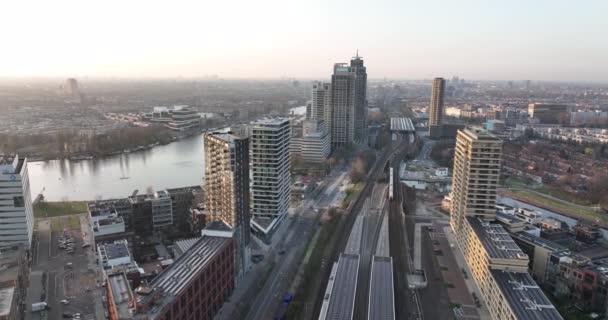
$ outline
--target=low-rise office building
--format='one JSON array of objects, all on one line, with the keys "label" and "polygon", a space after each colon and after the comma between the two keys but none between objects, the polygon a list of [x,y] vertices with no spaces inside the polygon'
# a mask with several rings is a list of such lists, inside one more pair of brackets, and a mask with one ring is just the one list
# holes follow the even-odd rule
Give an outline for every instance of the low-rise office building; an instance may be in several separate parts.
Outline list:
[{"label": "low-rise office building", "polygon": [[136,309],[132,318],[138,320],[172,319],[193,320],[211,320],[231,294],[234,288],[234,248],[232,236],[204,236],[199,239],[170,266],[162,272],[147,285],[143,285],[135,289],[135,303]]},{"label": "low-rise office building", "polygon": [[110,269],[117,266],[130,264],[133,260],[130,253],[127,240],[118,240],[112,243],[102,244],[98,244],[97,247],[99,262],[103,269]]}]

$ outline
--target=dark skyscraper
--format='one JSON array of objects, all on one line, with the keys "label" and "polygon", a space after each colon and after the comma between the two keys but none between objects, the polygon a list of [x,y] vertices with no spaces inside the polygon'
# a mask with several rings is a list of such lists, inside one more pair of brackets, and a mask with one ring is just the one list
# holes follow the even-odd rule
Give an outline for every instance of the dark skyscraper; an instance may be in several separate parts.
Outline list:
[{"label": "dark skyscraper", "polygon": [[350,64],[352,72],[354,75],[354,107],[355,115],[354,120],[355,140],[360,141],[364,140],[366,136],[367,122],[367,101],[366,97],[367,85],[367,77],[366,68],[364,65],[364,61],[359,57],[357,52],[356,56],[352,58]]},{"label": "dark skyscraper", "polygon": [[435,78],[433,81],[431,99],[429,110],[429,131],[432,126],[442,125],[444,104],[445,86],[445,80],[442,78]]},{"label": "dark skyscraper", "polygon": [[331,91],[331,98],[330,125],[332,144],[332,148],[348,145],[355,141],[359,141],[365,139],[366,119],[366,98],[367,78],[366,69],[361,58],[357,55],[351,60],[351,64],[341,63],[334,64],[334,72],[332,76]]}]

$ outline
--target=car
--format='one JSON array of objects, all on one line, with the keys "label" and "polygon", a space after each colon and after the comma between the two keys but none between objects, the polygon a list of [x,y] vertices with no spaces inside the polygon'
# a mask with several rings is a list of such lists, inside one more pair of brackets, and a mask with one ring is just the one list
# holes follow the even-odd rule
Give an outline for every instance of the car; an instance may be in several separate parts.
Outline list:
[{"label": "car", "polygon": [[60,299],[60,303],[65,305],[69,304],[69,301],[65,299],[61,300]]},{"label": "car", "polygon": [[283,250],[282,248],[278,253],[279,255],[283,255],[285,252],[284,248]]},{"label": "car", "polygon": [[64,312],[63,315],[64,318],[72,318],[73,316],[72,314],[68,312]]}]

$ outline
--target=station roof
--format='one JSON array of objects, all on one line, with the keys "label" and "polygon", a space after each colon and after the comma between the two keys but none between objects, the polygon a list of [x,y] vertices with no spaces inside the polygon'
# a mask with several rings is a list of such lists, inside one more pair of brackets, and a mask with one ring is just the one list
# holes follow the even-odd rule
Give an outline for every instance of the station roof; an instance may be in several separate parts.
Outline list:
[{"label": "station roof", "polygon": [[371,276],[369,295],[369,299],[368,320],[395,320],[394,290],[393,285],[393,277],[392,258],[388,257],[381,257],[375,256],[372,263]]},{"label": "station roof", "polygon": [[391,118],[391,124],[390,129],[393,131],[409,131],[414,132],[415,128],[412,122],[411,118],[398,117],[396,118]]},{"label": "station roof", "polygon": [[339,320],[352,320],[353,318],[354,307],[360,256],[357,254],[341,254],[338,263],[338,268],[334,280],[333,290],[330,299],[326,319]]}]

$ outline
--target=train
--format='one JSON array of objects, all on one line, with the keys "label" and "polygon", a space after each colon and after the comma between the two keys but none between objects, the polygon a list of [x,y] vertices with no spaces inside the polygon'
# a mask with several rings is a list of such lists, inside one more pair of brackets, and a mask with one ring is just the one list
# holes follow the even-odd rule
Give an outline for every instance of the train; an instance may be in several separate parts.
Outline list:
[{"label": "train", "polygon": [[389,170],[389,200],[393,200],[393,167],[390,167]]}]

